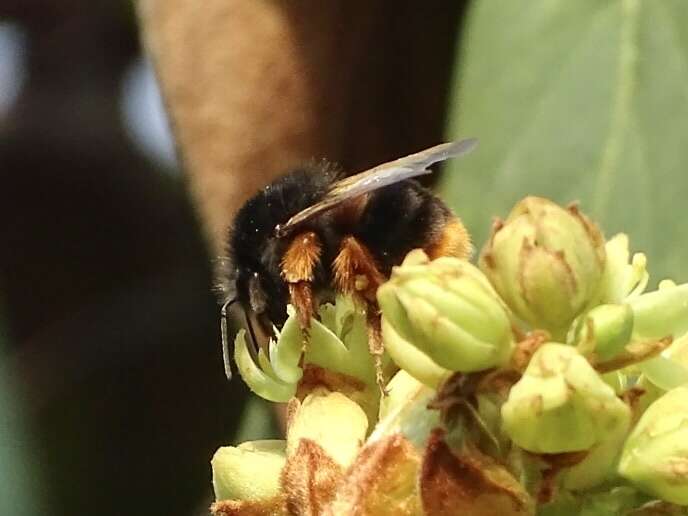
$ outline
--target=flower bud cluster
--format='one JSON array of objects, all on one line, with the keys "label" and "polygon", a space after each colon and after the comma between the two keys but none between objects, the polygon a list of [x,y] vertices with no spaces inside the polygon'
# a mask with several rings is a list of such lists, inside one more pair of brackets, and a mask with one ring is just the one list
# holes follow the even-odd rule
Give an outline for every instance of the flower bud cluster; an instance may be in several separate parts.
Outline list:
[{"label": "flower bud cluster", "polygon": [[662,281],[656,291],[643,293],[649,281],[644,254],[630,255],[628,238],[623,233],[606,241],[598,227],[574,206],[563,207],[543,198],[529,197],[518,203],[504,221],[497,221],[476,266],[463,259],[443,257],[432,260],[421,250],[412,251],[377,291],[385,353],[386,392],[378,390],[375,365],[368,351],[367,315],[349,298],[339,298],[334,305],[323,305],[312,322],[307,345],[293,312],[268,349],[251,352],[241,331],[235,340],[235,357],[241,377],[255,393],[271,401],[289,402],[286,440],[253,442],[219,449],[213,461],[216,514],[522,514],[655,514],[658,507],[681,515],[688,505],[688,286]]}]

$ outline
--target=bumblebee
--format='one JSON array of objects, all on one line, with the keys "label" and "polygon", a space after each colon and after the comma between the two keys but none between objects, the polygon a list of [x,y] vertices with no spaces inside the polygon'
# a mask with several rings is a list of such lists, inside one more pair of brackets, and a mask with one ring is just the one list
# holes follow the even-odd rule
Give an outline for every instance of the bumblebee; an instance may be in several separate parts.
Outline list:
[{"label": "bumblebee", "polygon": [[228,347],[227,316],[229,306],[236,302],[242,307],[254,349],[257,341],[253,325],[254,320],[266,334],[271,334],[273,327],[281,328],[287,317],[286,305],[292,303],[305,336],[318,303],[333,292],[351,294],[366,307],[371,352],[379,366],[382,350],[379,315],[376,299],[377,288],[412,249],[421,248],[432,258],[443,256],[467,257],[470,252],[470,238],[463,224],[440,199],[412,178],[429,173],[432,164],[465,154],[476,146],[475,138],[439,145],[344,178],[337,168],[324,162],[293,170],[262,189],[238,211],[227,236],[227,256],[219,259],[216,274],[222,309],[222,333],[225,373],[231,378]]}]

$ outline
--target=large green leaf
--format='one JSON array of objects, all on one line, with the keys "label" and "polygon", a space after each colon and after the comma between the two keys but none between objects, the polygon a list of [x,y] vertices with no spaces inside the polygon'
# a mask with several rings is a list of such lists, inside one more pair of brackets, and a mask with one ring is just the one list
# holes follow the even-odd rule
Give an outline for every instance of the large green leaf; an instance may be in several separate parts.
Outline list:
[{"label": "large green leaf", "polygon": [[489,230],[489,219],[494,215],[504,216],[517,200],[529,194],[546,196],[563,203],[579,199],[582,209],[600,222],[607,236],[622,231],[629,233],[633,249],[647,251],[651,271],[656,279],[669,275],[683,281],[688,280],[688,232],[684,212],[688,190],[688,2],[684,0],[532,0],[525,2],[490,0],[476,0],[468,13],[453,90],[449,129],[450,137],[478,136],[481,145],[470,157],[450,163],[441,187],[454,209],[464,218],[480,246]]}]

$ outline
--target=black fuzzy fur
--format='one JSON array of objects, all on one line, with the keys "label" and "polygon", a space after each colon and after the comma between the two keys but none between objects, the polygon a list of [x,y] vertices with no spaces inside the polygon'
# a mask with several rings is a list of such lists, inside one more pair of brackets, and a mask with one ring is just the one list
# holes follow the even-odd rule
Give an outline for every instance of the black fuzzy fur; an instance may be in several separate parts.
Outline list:
[{"label": "black fuzzy fur", "polygon": [[[294,170],[262,189],[239,210],[229,235],[228,244],[231,270],[221,273],[234,275],[237,299],[245,310],[250,310],[248,279],[255,273],[259,274],[260,284],[268,301],[266,314],[255,314],[262,317],[264,326],[268,322],[280,327],[286,319],[286,306],[289,300],[288,289],[281,277],[280,263],[290,241],[290,236],[280,239],[276,237],[274,231],[277,224],[283,224],[292,216],[322,199],[331,184],[338,178],[334,168],[324,165]],[[323,253],[316,271],[314,286],[315,294],[329,289],[332,279],[331,265],[338,252],[343,236],[352,235],[361,241],[373,254],[382,272],[388,276],[393,265],[399,264],[407,253],[414,248],[425,247],[438,238],[451,213],[441,200],[414,180],[405,180],[371,193],[365,207],[357,221],[343,218],[336,208],[319,215],[301,227],[303,231],[314,231],[322,242]],[[220,278],[221,282],[227,283],[227,278]]]}]

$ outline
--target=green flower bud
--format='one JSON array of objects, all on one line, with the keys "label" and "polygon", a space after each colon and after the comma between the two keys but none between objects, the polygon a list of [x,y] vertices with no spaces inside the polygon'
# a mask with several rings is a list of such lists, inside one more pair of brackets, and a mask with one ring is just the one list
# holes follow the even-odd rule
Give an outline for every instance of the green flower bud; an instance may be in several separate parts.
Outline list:
[{"label": "green flower bud", "polygon": [[[382,333],[386,351],[390,357],[399,367],[424,384],[432,388],[438,388],[452,373],[448,370],[438,365],[428,356],[403,337],[401,333],[391,324],[387,318],[382,317]],[[397,319],[397,328],[406,325],[406,330],[403,335],[412,335],[408,323],[401,319]],[[397,306],[397,312],[402,312],[401,305]],[[388,304],[388,314],[391,309]]]},{"label": "green flower bud", "polygon": [[217,450],[211,462],[213,475],[213,484],[216,500],[268,500],[278,495],[280,491],[280,477],[282,469],[286,461],[285,441],[279,440],[267,440],[263,441],[251,441],[243,443],[236,447],[222,447]]},{"label": "green flower bud", "polygon": [[547,330],[556,338],[563,338],[573,320],[596,299],[605,263],[604,241],[599,229],[574,207],[565,209],[546,199],[535,197],[528,197],[517,204],[503,224],[496,224],[492,236],[481,252],[479,264],[497,291],[517,316],[534,328]]},{"label": "green flower bud", "polygon": [[668,392],[651,404],[642,416],[626,442],[619,465],[619,473],[643,491],[669,502],[681,505],[688,505],[688,386],[682,386]]},{"label": "green flower bud", "polygon": [[508,398],[501,411],[505,431],[517,445],[529,451],[539,453],[559,453],[586,450],[627,428],[630,422],[630,409],[615,394],[612,388],[606,384],[583,356],[573,347],[555,343],[547,343],[540,347],[533,356],[522,378],[511,388]]},{"label": "green flower bud", "polygon": [[577,346],[580,352],[585,355],[594,354],[595,360],[608,360],[619,354],[630,341],[633,327],[633,312],[629,305],[623,304],[608,304],[595,307],[578,320],[574,330],[573,344]]},{"label": "green flower bud", "polygon": [[[482,273],[468,262],[455,258],[445,257],[430,261],[423,251],[417,250],[409,254],[402,265],[393,269],[391,279],[380,287],[377,295],[383,318],[383,337],[386,349],[398,364],[421,381],[433,386],[446,375],[446,371],[473,372],[501,365],[509,359],[513,346],[511,323],[505,306]],[[404,357],[412,346],[416,350]]]},{"label": "green flower bud", "polygon": [[588,455],[579,463],[562,471],[561,478],[563,487],[568,490],[578,491],[590,489],[616,477],[616,469],[621,451],[628,432],[628,426],[619,425],[614,431],[590,449]]}]

